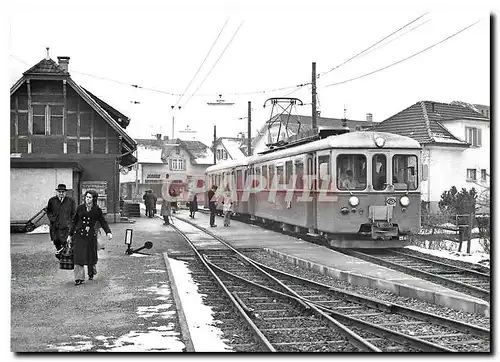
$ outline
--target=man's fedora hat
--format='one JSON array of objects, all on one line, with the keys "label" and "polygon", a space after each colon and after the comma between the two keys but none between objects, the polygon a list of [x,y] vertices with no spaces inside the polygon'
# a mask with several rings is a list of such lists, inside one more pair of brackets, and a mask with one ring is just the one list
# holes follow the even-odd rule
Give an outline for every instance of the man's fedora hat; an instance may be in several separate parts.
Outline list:
[{"label": "man's fedora hat", "polygon": [[68,191],[65,184],[59,184],[57,187],[56,191]]}]

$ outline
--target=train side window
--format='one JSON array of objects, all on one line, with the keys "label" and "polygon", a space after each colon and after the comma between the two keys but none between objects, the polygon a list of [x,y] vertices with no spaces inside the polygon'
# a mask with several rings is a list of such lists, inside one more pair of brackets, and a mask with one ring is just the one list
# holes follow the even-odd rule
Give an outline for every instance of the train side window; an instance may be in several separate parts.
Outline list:
[{"label": "train side window", "polygon": [[367,183],[367,176],[366,167],[367,163],[365,154],[342,154],[337,157],[336,166],[337,164],[337,188],[340,190],[365,190]]},{"label": "train side window", "polygon": [[262,168],[262,179],[263,185],[262,185],[264,189],[268,189],[269,185],[267,169],[267,165],[263,165]]},{"label": "train side window", "polygon": [[241,191],[243,188],[243,183],[242,170],[238,170],[236,171],[236,175],[237,181],[236,179],[237,186],[237,190]]},{"label": "train side window", "polygon": [[293,188],[293,184],[292,186],[289,186],[290,182],[293,178],[293,165],[292,161],[286,161],[285,164],[285,184],[287,188]]},{"label": "train side window", "polygon": [[393,183],[395,190],[416,190],[418,186],[418,170],[417,159],[416,155],[394,155],[393,158],[392,166]]},{"label": "train side window", "polygon": [[284,168],[283,164],[278,164],[280,165],[276,165],[276,173],[277,185],[277,189],[282,189],[286,186],[284,186],[285,182]]},{"label": "train side window", "polygon": [[319,168],[318,182],[319,188],[322,189],[330,190],[331,184],[330,158],[329,154],[323,156],[319,156],[318,159],[318,170]]},{"label": "train side window", "polygon": [[275,168],[274,164],[270,164],[269,167],[268,173],[269,173],[268,183],[269,185],[269,189],[274,189],[276,188],[275,171],[274,167]]},{"label": "train side window", "polygon": [[296,189],[300,190],[304,189],[304,178],[303,180],[304,174],[304,165],[302,161],[303,160],[295,160],[295,175],[296,179],[295,186]]},{"label": "train side window", "polygon": [[372,184],[374,190],[384,190],[387,185],[387,163],[386,156],[382,154],[375,154],[372,159]]},{"label": "train side window", "polygon": [[254,187],[258,187],[260,188],[262,184],[261,173],[261,168],[260,166],[256,166],[255,169],[255,176]]}]

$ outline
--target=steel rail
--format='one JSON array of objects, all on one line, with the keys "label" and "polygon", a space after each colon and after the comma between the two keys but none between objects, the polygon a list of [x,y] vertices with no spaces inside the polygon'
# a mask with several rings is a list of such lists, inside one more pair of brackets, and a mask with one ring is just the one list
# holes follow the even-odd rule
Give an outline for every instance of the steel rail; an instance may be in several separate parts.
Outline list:
[{"label": "steel rail", "polygon": [[435,274],[424,271],[407,266],[388,261],[378,257],[368,254],[364,252],[356,251],[350,249],[341,251],[342,252],[351,256],[370,261],[370,262],[395,269],[403,269],[406,273],[409,271],[421,277],[424,276],[428,278],[435,279],[463,288],[469,291],[474,294],[474,296],[489,300],[490,296],[490,292],[484,289],[468,284],[464,283]]},{"label": "steel rail", "polygon": [[250,328],[254,337],[255,341],[262,347],[264,351],[269,352],[276,352],[275,348],[272,345],[250,318],[248,316],[245,311],[239,303],[230,292],[212,269],[206,262],[205,260],[192,243],[190,239],[179,228],[172,224],[171,225],[184,239],[192,249],[198,259],[210,273],[219,286],[224,292],[231,301],[233,305],[239,314],[246,322]]}]

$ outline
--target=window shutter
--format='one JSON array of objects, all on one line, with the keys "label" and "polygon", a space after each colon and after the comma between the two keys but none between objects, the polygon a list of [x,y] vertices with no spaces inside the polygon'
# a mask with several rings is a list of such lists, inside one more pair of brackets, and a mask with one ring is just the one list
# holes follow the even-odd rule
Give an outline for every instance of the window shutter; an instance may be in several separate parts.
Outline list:
[{"label": "window shutter", "polygon": [[481,129],[477,129],[477,146],[482,146],[482,133],[481,135],[482,130]]},{"label": "window shutter", "polygon": [[172,170],[172,161],[173,160],[169,159],[169,169]]}]

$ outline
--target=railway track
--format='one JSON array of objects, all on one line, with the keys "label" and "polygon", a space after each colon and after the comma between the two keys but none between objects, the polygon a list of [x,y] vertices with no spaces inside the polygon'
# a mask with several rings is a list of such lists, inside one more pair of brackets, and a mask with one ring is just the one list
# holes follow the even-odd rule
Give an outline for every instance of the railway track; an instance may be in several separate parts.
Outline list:
[{"label": "railway track", "polygon": [[442,262],[392,249],[372,249],[368,250],[354,249],[343,249],[338,251],[380,265],[442,285],[454,290],[488,301],[490,301],[490,275],[476,270],[468,269]]},{"label": "railway track", "polygon": [[[372,299],[306,280],[265,266],[250,259],[234,249],[217,236],[187,220],[176,218],[185,222],[174,226],[192,246],[197,255],[197,264],[202,263],[211,270],[211,275],[218,280],[219,288],[212,288],[220,300],[220,287],[226,291],[227,299],[232,301],[234,310],[241,309],[240,314],[248,324],[253,336],[263,336],[267,342],[257,343],[265,346],[269,344],[276,351],[384,351],[410,352],[417,351],[489,351],[489,330],[475,326]],[[226,246],[216,251],[197,251],[196,242],[191,242],[188,235],[194,232],[199,230]],[[229,316],[235,313],[227,311],[227,303],[214,309],[226,312],[222,317],[228,327],[230,336],[232,326],[238,323],[230,320]],[[203,278],[202,287],[211,283],[205,278],[210,274],[204,271],[194,273],[196,277]],[[239,350],[252,348],[248,342],[235,346]],[[202,244],[207,245],[207,238],[203,237]]]}]

